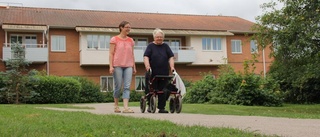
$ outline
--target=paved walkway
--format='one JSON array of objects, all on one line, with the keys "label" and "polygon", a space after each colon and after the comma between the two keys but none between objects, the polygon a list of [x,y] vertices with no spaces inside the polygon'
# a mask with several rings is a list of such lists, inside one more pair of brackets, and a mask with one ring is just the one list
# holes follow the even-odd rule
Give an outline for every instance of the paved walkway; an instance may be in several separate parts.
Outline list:
[{"label": "paved walkway", "polygon": [[241,116],[219,115],[213,115],[193,114],[179,113],[181,114],[172,113],[164,114],[154,113],[154,114],[146,112],[141,114],[139,107],[131,107],[135,113],[113,113],[113,103],[98,103],[96,104],[77,104],[76,106],[94,107],[96,109],[72,109],[50,108],[45,109],[50,109],[68,111],[85,111],[90,112],[96,114],[114,114],[126,116],[147,118],[161,120],[168,120],[174,123],[182,125],[198,125],[210,127],[226,127],[233,128],[260,133],[268,135],[276,135],[286,137],[320,137],[320,119],[302,119],[280,118],[267,117],[253,116]]}]

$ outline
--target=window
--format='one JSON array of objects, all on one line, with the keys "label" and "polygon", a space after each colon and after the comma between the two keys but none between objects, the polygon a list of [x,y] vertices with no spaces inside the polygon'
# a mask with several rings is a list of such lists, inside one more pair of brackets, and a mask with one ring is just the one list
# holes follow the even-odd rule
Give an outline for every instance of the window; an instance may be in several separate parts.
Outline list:
[{"label": "window", "polygon": [[37,40],[36,36],[25,36],[25,42],[26,48],[37,48]]},{"label": "window", "polygon": [[133,38],[133,39],[135,43],[135,49],[141,49],[145,50],[148,44],[148,39],[146,38]]},{"label": "window", "polygon": [[164,42],[169,45],[169,46],[171,49],[173,53],[178,53],[179,48],[181,44],[180,43],[180,39],[165,39]]},{"label": "window", "polygon": [[13,44],[15,43],[20,44],[23,46],[25,46],[27,48],[37,48],[37,39],[36,35],[20,35],[14,34],[10,36],[10,43]]},{"label": "window", "polygon": [[221,38],[202,38],[202,50],[213,51],[221,51],[221,46],[222,48],[221,42]]},{"label": "window", "polygon": [[257,42],[255,40],[251,40],[250,43],[250,49],[251,53],[257,53],[258,51]]},{"label": "window", "polygon": [[110,36],[108,35],[99,35],[99,40],[97,41],[101,42],[99,44],[99,49],[109,49],[110,43]]},{"label": "window", "polygon": [[101,91],[104,92],[112,92],[114,89],[114,84],[113,77],[111,76],[102,76],[100,79]]},{"label": "window", "polygon": [[57,35],[52,35],[51,38],[51,51],[66,51],[66,38],[65,36]]},{"label": "window", "polygon": [[231,46],[232,53],[242,53],[242,51],[241,40],[231,40],[231,44],[232,48]]},{"label": "window", "polygon": [[90,49],[109,49],[110,37],[109,35],[87,35],[87,48]]},{"label": "window", "polygon": [[138,91],[144,91],[145,89],[145,77],[143,76],[136,76],[135,79],[135,90]]}]

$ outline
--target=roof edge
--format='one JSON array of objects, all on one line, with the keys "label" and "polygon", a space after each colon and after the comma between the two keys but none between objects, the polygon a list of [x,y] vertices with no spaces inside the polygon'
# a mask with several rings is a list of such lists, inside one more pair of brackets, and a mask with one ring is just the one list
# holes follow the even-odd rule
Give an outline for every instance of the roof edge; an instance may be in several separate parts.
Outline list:
[{"label": "roof edge", "polygon": [[[166,29],[162,29],[163,32],[167,35],[204,35],[226,35],[230,36],[234,35],[233,33],[226,31],[208,31],[190,30],[180,30]],[[76,31],[81,32],[105,32],[114,33],[118,33],[118,28],[114,28],[98,27],[76,27]],[[132,28],[131,31],[131,33],[136,34],[152,34],[154,30],[155,29],[138,29]]]}]

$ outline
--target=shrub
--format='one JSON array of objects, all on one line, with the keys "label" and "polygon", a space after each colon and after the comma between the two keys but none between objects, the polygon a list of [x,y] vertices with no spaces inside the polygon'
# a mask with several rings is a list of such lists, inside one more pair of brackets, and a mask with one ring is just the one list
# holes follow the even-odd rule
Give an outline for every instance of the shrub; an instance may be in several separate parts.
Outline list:
[{"label": "shrub", "polygon": [[[113,94],[114,93],[109,91],[107,92],[102,92],[102,93],[104,97],[102,98],[104,98],[104,102],[114,102]],[[121,101],[123,100],[118,100]]]},{"label": "shrub", "polygon": [[231,74],[226,74],[222,75],[217,79],[216,84],[217,85],[214,89],[210,94],[211,99],[209,103],[227,104],[242,105],[246,105],[250,106],[254,105],[263,106],[282,106],[282,95],[279,90],[279,86],[274,80],[270,79],[265,80],[260,76],[250,73],[243,75],[239,73],[238,74],[234,73],[229,73]]},{"label": "shrub", "polygon": [[5,97],[4,93],[5,95],[5,85],[6,85],[4,81],[5,78],[4,78],[6,75],[5,76],[3,72],[0,72],[0,104],[8,103],[8,101],[6,101]]},{"label": "shrub", "polygon": [[231,73],[222,73],[216,81],[216,86],[215,86],[210,94],[210,99],[209,103],[224,104],[232,104],[235,98],[236,91],[239,87],[242,80],[241,75],[237,74],[233,72],[229,72]]},{"label": "shrub", "polygon": [[38,103],[42,104],[49,103],[73,103],[78,102],[80,90],[81,90],[81,84],[77,80],[70,78],[54,76],[35,76],[38,80],[34,83],[39,86],[33,89],[37,95],[31,98],[30,103]]},{"label": "shrub", "polygon": [[144,91],[138,91],[132,90],[130,94],[130,101],[133,102],[139,102],[141,98],[141,97],[145,95]]},{"label": "shrub", "polygon": [[87,103],[100,102],[104,102],[104,96],[100,90],[100,85],[99,85],[95,83],[91,80],[88,79],[84,77],[73,77],[71,78],[75,79],[80,82],[81,86],[81,88],[79,96],[78,103]]},{"label": "shrub", "polygon": [[204,74],[203,79],[192,84],[190,88],[188,88],[187,92],[184,98],[183,99],[184,102],[189,103],[204,103],[209,101],[209,97],[208,95],[215,86],[215,81],[211,73],[207,73],[209,74]]}]

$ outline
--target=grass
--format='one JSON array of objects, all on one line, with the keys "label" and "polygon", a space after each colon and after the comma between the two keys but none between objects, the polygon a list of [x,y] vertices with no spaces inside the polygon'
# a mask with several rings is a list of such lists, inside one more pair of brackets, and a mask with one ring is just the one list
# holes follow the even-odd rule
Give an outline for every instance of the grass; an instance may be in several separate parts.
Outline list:
[{"label": "grass", "polygon": [[[109,115],[97,115],[86,112],[78,112],[58,111],[42,109],[38,109],[38,107],[72,108],[81,109],[94,109],[89,107],[81,107],[73,106],[70,104],[45,104],[41,105],[0,105],[0,137],[5,137],[9,136],[14,137],[44,137],[72,137],[76,136],[81,137],[110,137],[114,136],[129,137],[155,137],[164,136],[168,137],[201,136],[226,137],[224,136],[241,137],[253,137],[266,136],[257,133],[229,128],[210,128],[199,126],[187,126],[177,125],[172,122],[139,118],[134,118],[111,114]],[[213,115],[228,115],[257,116],[280,117],[308,119],[320,119],[320,105],[298,105],[286,104],[282,107],[241,106],[233,105],[211,104],[183,104],[182,112],[185,113],[204,114]],[[130,102],[130,106],[139,106],[139,102]]]},{"label": "grass", "polygon": [[182,111],[185,113],[203,114],[216,115],[230,115],[251,116],[257,116],[278,117],[292,118],[305,119],[320,119],[320,106],[319,104],[315,105],[298,105],[286,104],[282,107],[272,107],[250,106],[242,106],[232,105],[210,104],[182,104],[183,107]]},{"label": "grass", "polygon": [[228,128],[210,128],[199,126],[187,126],[177,125],[171,122],[167,121],[154,120],[141,118],[134,118],[111,114],[109,115],[97,115],[86,112],[78,112],[58,111],[41,109],[37,109],[37,107],[57,107],[61,108],[65,107],[69,108],[70,106],[66,104],[60,104],[56,105],[0,105],[0,136],[7,137],[7,136],[14,137],[82,137],[110,137],[114,136],[129,137],[158,137],[164,136],[169,137],[202,136],[210,136],[223,137],[228,136],[238,137],[254,137],[265,136],[252,132],[248,132],[240,130]]},{"label": "grass", "polygon": [[[183,104],[182,107],[182,112],[185,113],[199,114],[218,115],[229,115],[250,116],[256,116],[277,117],[293,118],[304,119],[320,119],[320,104],[308,105],[286,104],[285,103],[283,107],[274,107],[252,106],[244,106],[236,105],[216,104]],[[129,104],[132,106],[139,106],[139,102],[133,102]],[[168,102],[165,108],[169,110],[168,105],[169,107]]]}]

